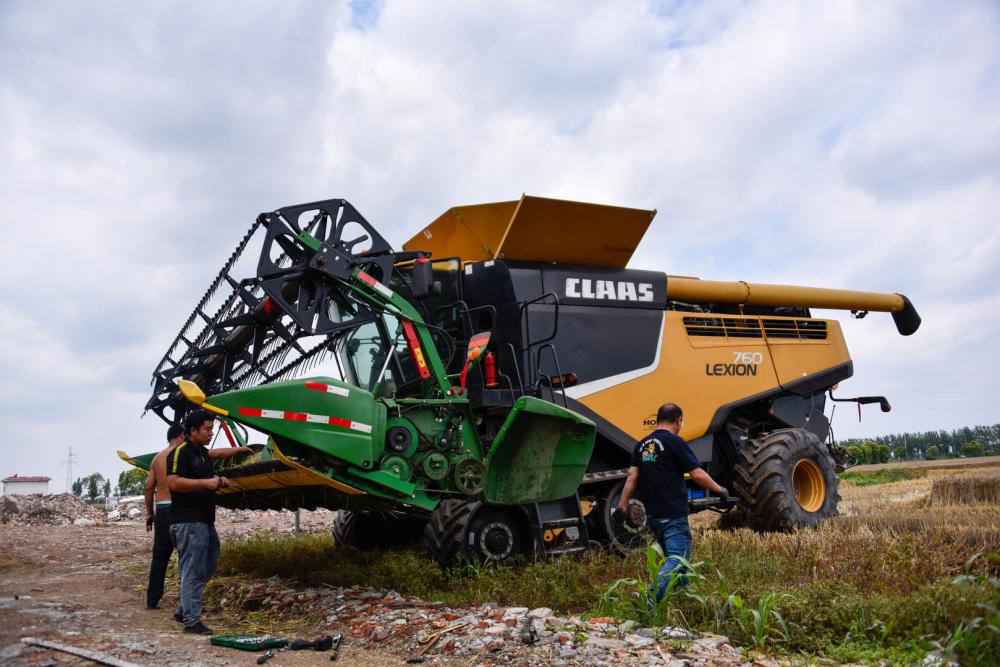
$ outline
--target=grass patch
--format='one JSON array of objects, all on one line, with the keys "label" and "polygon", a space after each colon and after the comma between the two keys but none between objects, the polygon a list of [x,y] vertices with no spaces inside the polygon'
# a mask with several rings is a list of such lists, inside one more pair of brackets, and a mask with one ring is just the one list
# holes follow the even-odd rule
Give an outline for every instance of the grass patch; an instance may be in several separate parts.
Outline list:
[{"label": "grass patch", "polygon": [[276,575],[309,585],[326,584],[340,586],[365,585],[417,596],[427,600],[459,604],[489,601],[538,607],[545,606],[564,611],[578,611],[590,608],[614,576],[623,576],[630,571],[630,562],[615,555],[592,553],[576,558],[531,561],[510,565],[470,565],[445,571],[418,550],[380,551],[336,550],[330,534],[316,533],[297,536],[264,537],[223,543],[218,572],[223,575],[244,574],[264,578]]},{"label": "grass patch", "polygon": [[[928,650],[936,648],[961,658],[963,665],[1000,664],[1000,560],[975,553],[1000,553],[1000,504],[930,504],[908,500],[915,494],[925,499],[932,482],[929,478],[893,485],[851,489],[856,513],[827,520],[818,530],[761,534],[744,529],[720,530],[702,516],[693,522],[695,571],[692,584],[675,592],[651,614],[631,594],[644,595],[659,565],[648,553],[636,552],[625,557],[601,553],[499,566],[467,566],[444,571],[417,550],[389,552],[337,550],[329,534],[260,537],[223,543],[219,574],[260,578],[276,576],[310,585],[368,586],[455,604],[495,601],[500,604],[550,607],[560,612],[632,618],[648,626],[670,624],[728,635],[737,643],[808,660],[823,657],[845,662],[919,663]],[[261,626],[282,621],[260,617]]]},{"label": "grass patch", "polygon": [[854,472],[848,471],[840,475],[840,479],[855,486],[868,486],[916,479],[926,476],[926,470],[907,468],[883,468],[873,471],[864,472],[858,471]]},{"label": "grass patch", "polygon": [[142,564],[136,562],[122,561],[114,562],[114,566],[134,576],[140,577],[145,576],[148,572],[148,565]]}]

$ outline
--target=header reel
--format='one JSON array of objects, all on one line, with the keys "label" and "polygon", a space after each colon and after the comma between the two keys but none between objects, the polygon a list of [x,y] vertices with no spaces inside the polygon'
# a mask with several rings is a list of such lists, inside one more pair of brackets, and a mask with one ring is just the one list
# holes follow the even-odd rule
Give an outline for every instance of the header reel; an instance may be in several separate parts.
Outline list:
[{"label": "header reel", "polygon": [[[388,243],[352,205],[341,198],[283,208],[258,216],[193,311],[153,373],[153,394],[145,406],[170,424],[180,420],[188,406],[175,385],[178,379],[192,380],[211,394],[282,379],[327,357],[332,351],[329,336],[376,319],[367,303],[354,297],[346,283],[358,267],[379,281],[388,282],[397,257]],[[255,272],[249,262],[251,245],[259,249]],[[303,340],[323,336],[317,341]]]}]

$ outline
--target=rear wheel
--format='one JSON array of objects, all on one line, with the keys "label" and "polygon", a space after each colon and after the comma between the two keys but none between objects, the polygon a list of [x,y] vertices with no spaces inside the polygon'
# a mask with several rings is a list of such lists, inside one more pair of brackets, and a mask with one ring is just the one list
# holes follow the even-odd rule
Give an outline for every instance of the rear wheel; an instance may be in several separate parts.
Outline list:
[{"label": "rear wheel", "polygon": [[822,519],[837,515],[837,505],[840,499],[834,461],[827,447],[812,433],[803,429],[783,429],[766,434],[739,452],[739,461],[735,469],[734,487],[739,497],[739,509],[751,527],[760,530],[789,530],[806,527],[816,527]]},{"label": "rear wheel", "polygon": [[336,547],[351,547],[359,549],[382,549],[403,547],[416,542],[420,539],[426,519],[410,516],[361,511],[339,510],[335,517],[332,532]]},{"label": "rear wheel", "polygon": [[525,540],[522,523],[516,513],[508,509],[486,506],[477,501],[449,499],[441,502],[433,512],[424,532],[425,543],[431,556],[443,566],[463,560],[470,561],[507,561],[524,553]]},{"label": "rear wheel", "polygon": [[612,486],[609,490],[600,510],[600,516],[602,532],[607,536],[609,546],[620,553],[627,553],[640,546],[645,545],[645,509],[642,501],[634,496],[629,500],[626,521],[619,523],[612,520],[611,513],[618,505],[620,501],[625,482],[621,481]]}]

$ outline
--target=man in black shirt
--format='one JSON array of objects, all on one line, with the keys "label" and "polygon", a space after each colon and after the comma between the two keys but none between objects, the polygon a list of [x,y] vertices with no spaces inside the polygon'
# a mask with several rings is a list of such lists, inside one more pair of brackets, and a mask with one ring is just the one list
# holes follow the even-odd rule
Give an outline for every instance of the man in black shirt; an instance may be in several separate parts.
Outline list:
[{"label": "man in black shirt", "polygon": [[[204,587],[215,571],[219,553],[219,539],[214,526],[215,512],[215,490],[229,486],[228,480],[215,474],[211,455],[206,447],[212,440],[215,417],[204,409],[195,409],[185,419],[187,439],[173,450],[168,459],[167,478],[172,500],[170,519],[170,532],[179,557],[181,584],[180,598],[174,618],[183,622],[185,631],[200,634],[212,634],[212,630],[202,623],[201,617]],[[252,451],[248,448],[243,447],[222,450],[228,455]]]},{"label": "man in black shirt", "polygon": [[[713,480],[705,470],[700,467],[700,462],[687,444],[678,434],[683,424],[683,412],[677,404],[667,403],[658,409],[656,429],[647,437],[636,444],[633,452],[631,466],[618,506],[612,513],[612,518],[618,521],[624,520],[625,509],[637,487],[646,512],[648,526],[661,546],[667,559],[656,578],[656,599],[661,600],[669,582],[671,573],[676,569],[682,576],[687,570],[678,558],[690,559],[691,533],[688,521],[689,507],[684,475],[688,473],[693,481],[724,498],[728,497],[728,491]],[[677,585],[687,584],[686,578],[679,577]]]}]

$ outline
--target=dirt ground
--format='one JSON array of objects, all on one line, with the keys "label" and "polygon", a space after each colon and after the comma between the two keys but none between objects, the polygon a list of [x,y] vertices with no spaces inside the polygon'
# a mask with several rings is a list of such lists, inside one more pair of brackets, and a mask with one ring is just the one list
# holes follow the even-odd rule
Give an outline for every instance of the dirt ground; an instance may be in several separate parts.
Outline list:
[{"label": "dirt ground", "polygon": [[[168,578],[167,593],[158,610],[144,609],[144,594],[151,538],[140,523],[80,526],[0,527],[0,665],[92,665],[91,661],[52,650],[28,647],[19,641],[23,637],[42,638],[106,653],[130,662],[149,665],[255,665],[259,654],[212,646],[207,638],[185,635],[171,616],[177,595],[175,578]],[[338,663],[363,666],[404,665],[406,656],[395,655],[373,648],[361,649],[353,645],[346,631]],[[311,665],[330,664],[330,652],[278,651],[268,665]],[[314,627],[301,634],[309,639],[342,631],[335,627]],[[207,615],[204,620],[218,631],[238,633],[240,628],[226,627],[223,620]],[[452,665],[458,662],[436,659],[426,664]]]}]

